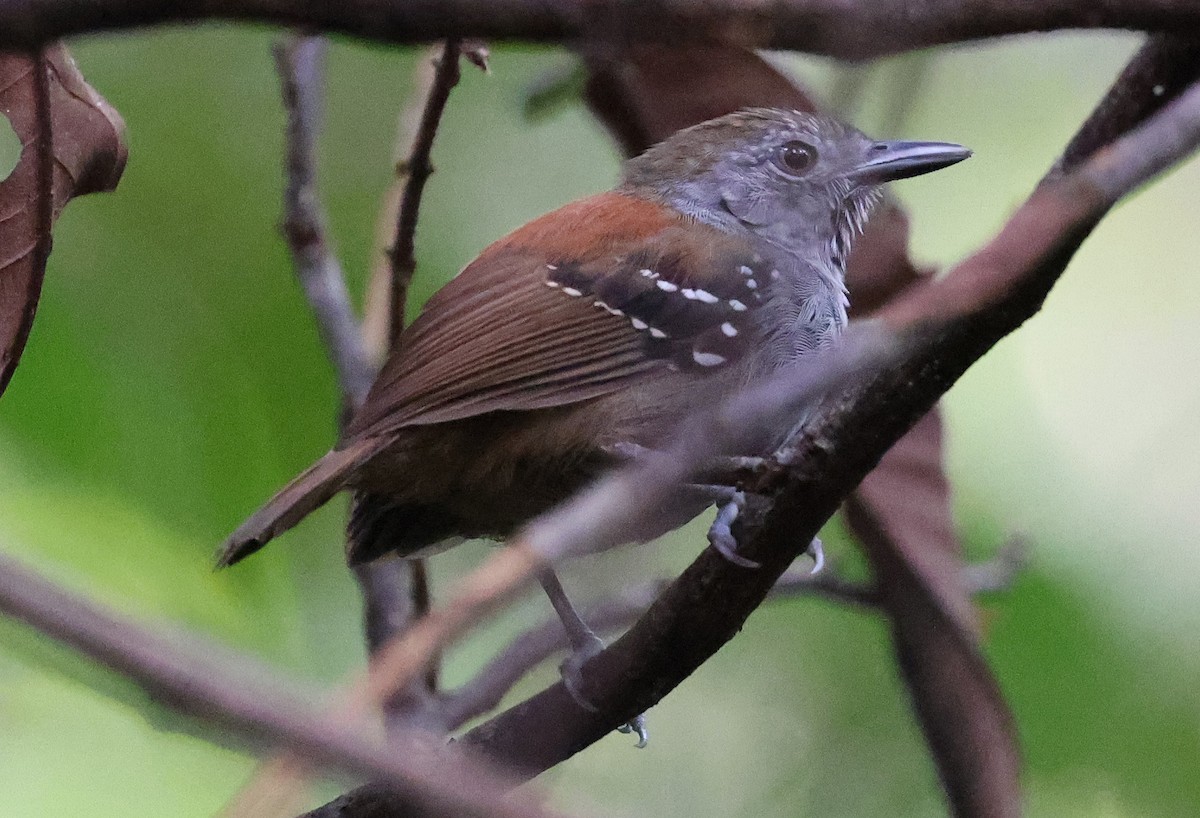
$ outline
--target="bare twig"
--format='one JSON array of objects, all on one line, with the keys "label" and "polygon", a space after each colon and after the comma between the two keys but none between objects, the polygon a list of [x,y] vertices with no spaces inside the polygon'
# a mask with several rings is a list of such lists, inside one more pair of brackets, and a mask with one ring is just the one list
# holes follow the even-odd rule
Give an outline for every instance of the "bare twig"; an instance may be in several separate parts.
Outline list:
[{"label": "bare twig", "polygon": [[[453,730],[470,720],[495,708],[516,682],[536,666],[570,646],[560,620],[549,619],[519,635],[468,682],[458,689],[443,695],[441,715],[447,728]],[[824,596],[857,605],[873,605],[873,591],[840,578],[828,571],[815,575],[806,570],[794,570],[782,575],[770,594],[774,599],[811,595]],[[584,619],[599,633],[608,633],[629,625],[645,612],[670,580],[649,582],[594,605],[585,612]]]},{"label": "bare twig", "polygon": [[[283,229],[298,279],[313,310],[318,329],[331,360],[341,390],[344,418],[361,404],[376,374],[349,298],[341,266],[331,248],[327,233],[327,222],[317,189],[315,143],[322,116],[323,64],[327,43],[323,37],[292,35],[275,47],[274,53],[287,119],[285,138],[286,168]],[[369,654],[388,641],[424,612],[411,604],[411,591],[420,584],[408,566],[395,560],[385,560],[354,568],[354,575],[362,593],[364,623]],[[304,770],[296,761],[275,764],[268,783],[257,781],[243,791],[233,811],[258,811],[262,800],[286,789],[285,780],[299,790]],[[393,720],[423,706],[421,695],[391,697],[384,707]]]},{"label": "bare twig", "polygon": [[[323,37],[294,35],[276,46],[274,51],[287,118],[284,232],[297,276],[308,299],[340,385],[344,407],[349,413],[360,405],[373,380],[375,372],[349,299],[341,266],[330,247],[325,216],[316,185],[315,139],[320,127],[323,59],[327,44]],[[404,616],[410,609],[405,601],[409,584],[404,566],[387,561],[358,568],[354,572],[363,594],[368,648],[372,650],[395,635],[409,617]]]},{"label": "bare twig", "polygon": [[1195,32],[1200,25],[1200,8],[1188,0],[1050,0],[1016,3],[997,0],[787,0],[748,3],[743,0],[645,0],[635,4],[620,0],[447,0],[417,3],[398,0],[344,0],[338,4],[312,0],[284,3],[272,0],[30,0],[0,5],[0,48],[27,48],[68,35],[200,19],[255,21],[347,34],[388,43],[418,43],[457,37],[548,42],[609,38],[623,41],[724,40],[760,47],[801,50],[843,58],[860,59],[942,44],[1034,31],[1107,28]]},{"label": "bare twig", "polygon": [[[274,49],[288,121],[286,136],[287,172],[284,229],[296,273],[308,298],[340,384],[344,405],[349,412],[360,405],[376,374],[349,299],[342,270],[327,237],[326,220],[316,186],[315,140],[321,120],[322,66],[326,43],[323,37],[293,35]],[[423,589],[424,579],[399,561],[386,560],[355,568],[354,574],[362,592],[368,651],[372,652],[425,610],[409,601],[410,591]]]},{"label": "bare twig", "polygon": [[[296,267],[342,382],[344,401],[351,409],[360,405],[374,376],[361,332],[352,312],[341,271],[325,237],[325,221],[316,192],[313,147],[319,116],[320,62],[325,45],[321,37],[295,37],[275,51],[289,122],[285,230]],[[401,196],[395,238],[390,252],[389,347],[394,347],[403,328],[407,290],[415,268],[414,239],[422,192],[432,169],[429,155],[449,94],[459,78],[460,42],[450,39],[442,51],[406,168],[407,180]],[[382,560],[354,569],[363,596],[368,648],[372,654],[429,609],[428,583],[422,563]],[[306,772],[296,759],[282,757],[265,766],[246,789],[235,812],[261,812],[272,795],[300,785]],[[427,680],[411,679],[379,703],[395,718],[406,717],[422,710],[435,678],[432,668]],[[479,43],[470,44],[471,60],[486,69],[486,49]]]},{"label": "bare twig", "polygon": [[[388,254],[391,267],[389,325],[389,347],[394,349],[403,329],[408,290],[416,267],[415,249],[415,235],[421,200],[426,182],[433,171],[430,156],[433,145],[449,95],[461,76],[459,62],[461,45],[458,39],[448,39],[443,47],[408,158],[403,164],[403,172],[407,177],[401,195],[394,238]],[[479,53],[477,47],[472,53]]]},{"label": "bare twig", "polygon": [[283,228],[297,277],[314,312],[318,329],[333,365],[346,407],[357,407],[361,402],[374,379],[374,369],[364,348],[356,317],[351,306],[341,266],[329,245],[325,216],[316,187],[315,139],[321,116],[321,71],[326,44],[324,38],[313,36],[293,36],[275,47],[274,52],[287,117],[286,146],[286,179]]},{"label": "bare twig", "polygon": [[252,742],[286,745],[315,765],[352,775],[388,782],[388,788],[414,807],[443,814],[529,818],[552,815],[526,795],[500,795],[508,783],[464,756],[438,747],[426,736],[410,731],[393,737],[390,746],[367,738],[377,733],[370,723],[342,716],[332,717],[288,694],[289,685],[253,660],[240,656],[235,664],[226,650],[215,664],[211,649],[177,634],[170,639],[66,590],[29,571],[10,558],[0,555],[0,611],[71,647],[138,684],[163,703]]}]

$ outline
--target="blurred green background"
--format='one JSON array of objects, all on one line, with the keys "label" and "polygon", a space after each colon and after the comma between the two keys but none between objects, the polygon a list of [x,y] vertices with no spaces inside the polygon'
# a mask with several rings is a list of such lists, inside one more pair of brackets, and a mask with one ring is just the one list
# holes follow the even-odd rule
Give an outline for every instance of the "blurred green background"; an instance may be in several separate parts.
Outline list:
[{"label": "blurred green background", "polygon": [[[328,685],[362,663],[357,594],[339,557],[340,503],[327,509],[259,557],[220,575],[208,569],[215,544],[249,511],[332,442],[336,398],[331,376],[278,235],[282,117],[269,49],[271,32],[205,26],[90,39],[72,43],[84,73],[129,122],[130,163],[118,193],[72,202],[58,228],[40,313],[22,366],[0,405],[0,547],[69,585],[136,615],[181,623],[256,653],[297,676]],[[1040,316],[974,368],[948,398],[949,454],[960,521],[973,556],[986,557],[1010,531],[1032,538],[1032,563],[1011,593],[988,600],[989,653],[1020,724],[1032,816],[1186,816],[1200,814],[1200,551],[1192,542],[1200,520],[1200,295],[1195,232],[1200,165],[1191,164],[1120,206],[1087,243]],[[945,810],[878,620],[822,602],[802,599],[765,606],[730,645],[651,713],[652,746],[643,752],[616,734],[542,778],[561,804],[604,814],[683,816],[928,816]],[[248,777],[255,759],[178,731],[182,724],[134,688],[7,621],[0,628],[0,816],[202,816],[212,814]],[[1137,44],[1133,36],[1034,37],[939,52],[903,125],[888,113],[905,61],[881,62],[869,75],[859,125],[885,134],[960,141],[977,151],[969,164],[897,187],[914,214],[916,255],[946,265],[986,239],[1029,190]],[[533,124],[519,113],[528,86],[570,58],[555,50],[495,47],[490,77],[467,69],[441,132],[418,240],[420,299],[494,238],[555,205],[610,186],[619,167],[616,152],[577,103]],[[372,259],[377,205],[390,177],[396,119],[423,53],[338,42],[332,51],[321,179],[341,258],[358,293]],[[704,540],[695,526],[666,543],[584,561],[567,578],[609,588],[684,566]],[[515,629],[549,613],[543,600],[531,597],[448,658],[446,679],[461,681]],[[433,561],[435,590],[481,559],[486,547],[471,543]],[[780,59],[825,94],[837,79],[829,63]],[[0,127],[0,173],[13,163],[12,134]],[[547,666],[517,692],[529,693],[555,677]],[[325,781],[314,800],[337,793],[339,784]]]}]

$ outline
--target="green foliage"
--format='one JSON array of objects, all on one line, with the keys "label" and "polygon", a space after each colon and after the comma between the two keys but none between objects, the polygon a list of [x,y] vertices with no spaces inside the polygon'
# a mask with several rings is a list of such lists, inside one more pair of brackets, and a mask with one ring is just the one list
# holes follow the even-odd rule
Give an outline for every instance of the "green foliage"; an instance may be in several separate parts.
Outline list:
[{"label": "green foliage", "polygon": [[[138,616],[181,623],[259,654],[300,677],[330,683],[361,663],[358,599],[340,559],[338,503],[244,565],[215,576],[208,568],[214,546],[257,503],[332,443],[336,398],[331,375],[278,234],[282,120],[266,32],[204,27],[89,40],[74,47],[85,76],[122,112],[130,128],[130,166],[117,194],[73,201],[59,226],[40,313],[25,359],[0,407],[0,545],[55,577]],[[1034,565],[1012,594],[991,600],[989,650],[1021,727],[1033,815],[1191,815],[1200,811],[1200,699],[1192,683],[1199,668],[1194,501],[1199,478],[1193,444],[1200,386],[1182,350],[1198,349],[1192,233],[1194,166],[1118,211],[1084,250],[1044,314],[980,365],[950,399],[951,462],[972,553],[984,554],[1010,529],[1034,539]],[[627,737],[613,736],[545,777],[561,803],[652,815],[932,815],[942,811],[934,775],[896,677],[885,628],[874,618],[813,599],[764,607],[735,641],[651,714],[652,746],[636,753]],[[132,687],[10,622],[0,628],[0,815],[209,815],[243,782],[253,763],[248,755],[177,731],[191,728]],[[900,189],[915,213],[918,253],[948,262],[985,239],[1036,180],[1130,50],[1131,39],[1048,38],[948,53],[937,60],[905,135],[962,141],[978,151],[969,166]],[[577,105],[527,124],[520,113],[524,88],[565,58],[554,51],[499,48],[489,77],[467,69],[440,136],[418,241],[418,301],[491,240],[552,206],[610,185],[617,155]],[[408,95],[418,54],[340,43],[333,49],[321,178],[340,254],[357,293],[372,262],[377,206],[390,174],[396,113]],[[572,571],[613,586],[683,565],[703,540],[694,526],[665,544],[585,561]],[[450,657],[446,676],[459,681],[511,633],[546,610],[533,598]],[[434,561],[438,588],[484,552],[472,545]],[[885,106],[877,94],[866,99],[864,126]],[[521,688],[526,693],[554,677],[550,666]]]}]

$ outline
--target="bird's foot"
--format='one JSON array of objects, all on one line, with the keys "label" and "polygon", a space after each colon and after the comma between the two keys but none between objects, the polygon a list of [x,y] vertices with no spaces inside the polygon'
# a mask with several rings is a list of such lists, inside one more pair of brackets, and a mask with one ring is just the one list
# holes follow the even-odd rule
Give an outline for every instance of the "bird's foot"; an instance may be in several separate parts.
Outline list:
[{"label": "bird's foot", "polygon": [[732,564],[749,569],[759,569],[760,564],[737,553],[738,543],[732,532],[731,526],[745,506],[745,494],[740,491],[729,491],[725,496],[725,502],[720,507],[707,535],[708,542],[719,554]]},{"label": "bird's foot", "polygon": [[635,745],[636,749],[642,749],[647,746],[649,739],[645,714],[638,714],[634,719],[617,728],[618,732],[625,734],[633,733],[637,735],[638,739]]},{"label": "bird's foot", "polygon": [[[575,643],[571,654],[560,664],[560,672],[565,688],[574,701],[589,712],[596,713],[600,710],[582,693],[581,670],[586,663],[604,649],[605,643],[593,633],[589,633],[585,641],[571,640]],[[627,723],[618,727],[617,731],[626,734],[632,733],[637,735],[638,740],[635,746],[639,749],[646,747],[649,739],[645,714],[640,714]]]}]

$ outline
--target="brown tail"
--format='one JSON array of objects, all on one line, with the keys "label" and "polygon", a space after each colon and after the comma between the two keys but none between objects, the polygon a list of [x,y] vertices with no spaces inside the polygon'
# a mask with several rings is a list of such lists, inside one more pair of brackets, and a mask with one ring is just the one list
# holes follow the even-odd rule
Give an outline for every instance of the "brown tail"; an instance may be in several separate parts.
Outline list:
[{"label": "brown tail", "polygon": [[219,551],[216,566],[222,568],[233,564],[262,548],[276,536],[288,530],[346,486],[354,470],[361,465],[381,448],[379,440],[365,439],[356,442],[343,449],[332,450],[294,479],[274,496],[231,534]]}]

